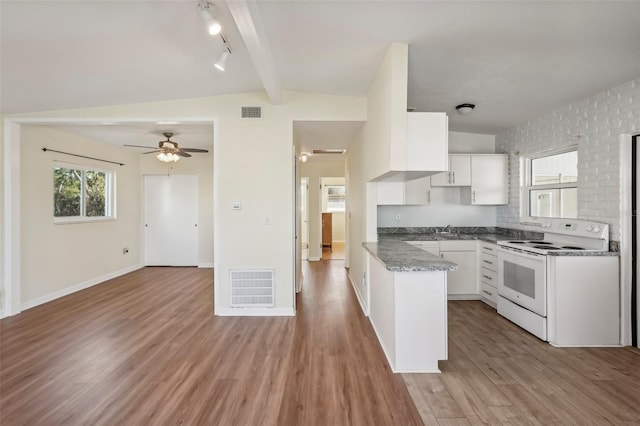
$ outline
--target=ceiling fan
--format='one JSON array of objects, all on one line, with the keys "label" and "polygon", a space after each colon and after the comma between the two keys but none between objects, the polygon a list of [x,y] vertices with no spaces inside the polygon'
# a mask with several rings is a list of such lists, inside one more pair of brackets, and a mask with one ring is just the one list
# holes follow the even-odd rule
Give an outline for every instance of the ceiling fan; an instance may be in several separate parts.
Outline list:
[{"label": "ceiling fan", "polygon": [[170,138],[175,134],[168,132],[162,134],[168,139],[158,142],[158,148],[154,149],[154,147],[147,146],[131,145],[126,144],[123,146],[142,148],[153,149],[152,151],[145,152],[142,154],[158,153],[157,157],[160,161],[167,162],[173,162],[177,161],[182,157],[191,157],[190,152],[195,153],[207,153],[209,150],[194,148],[180,148],[177,142],[171,141]]}]

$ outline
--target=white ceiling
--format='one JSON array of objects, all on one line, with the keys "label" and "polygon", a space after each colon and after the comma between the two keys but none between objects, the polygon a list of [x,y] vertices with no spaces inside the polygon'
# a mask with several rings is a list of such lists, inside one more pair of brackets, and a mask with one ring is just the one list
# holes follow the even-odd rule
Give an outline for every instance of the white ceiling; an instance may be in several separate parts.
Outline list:
[{"label": "white ceiling", "polygon": [[[233,52],[226,73],[217,72],[212,66],[222,51],[221,39],[207,35],[195,1],[0,1],[1,109],[3,114],[197,97],[260,90],[265,87],[264,64],[272,63],[282,89],[364,96],[390,42],[409,43],[409,106],[419,111],[444,111],[450,114],[450,130],[495,134],[551,110],[640,76],[640,1],[465,1],[335,0],[261,1],[249,4],[258,30],[270,47],[268,61],[260,61],[246,48],[244,35],[225,2],[215,1]],[[472,115],[464,117],[455,113],[454,106],[468,101],[478,105]],[[147,131],[162,133],[159,127]],[[315,132],[307,124],[304,131]],[[234,0],[234,6],[247,0]]]}]

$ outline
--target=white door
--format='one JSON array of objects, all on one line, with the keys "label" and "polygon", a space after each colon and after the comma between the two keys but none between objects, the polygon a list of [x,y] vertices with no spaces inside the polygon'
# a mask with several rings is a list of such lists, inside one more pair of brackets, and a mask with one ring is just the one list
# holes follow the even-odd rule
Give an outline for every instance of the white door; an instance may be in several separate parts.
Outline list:
[{"label": "white door", "polygon": [[198,185],[197,176],[193,175],[144,175],[145,227],[145,265],[180,266],[196,266],[198,253]]},{"label": "white door", "polygon": [[308,196],[309,190],[308,177],[303,177],[301,180],[301,185],[300,189],[301,193],[301,201],[300,205],[301,211],[301,240],[302,256],[302,260],[308,260],[309,234],[309,209]]}]

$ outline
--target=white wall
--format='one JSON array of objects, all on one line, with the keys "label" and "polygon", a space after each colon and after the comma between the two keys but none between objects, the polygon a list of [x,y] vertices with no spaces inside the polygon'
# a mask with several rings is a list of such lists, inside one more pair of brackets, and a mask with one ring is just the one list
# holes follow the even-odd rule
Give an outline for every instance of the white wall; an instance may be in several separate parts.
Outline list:
[{"label": "white wall", "polygon": [[[119,147],[97,142],[90,139],[42,126],[23,126],[21,142],[21,190],[22,194],[21,217],[21,273],[22,277],[21,302],[24,307],[34,306],[78,288],[139,267],[140,263],[140,180],[138,155]],[[82,165],[111,170],[116,172],[117,220],[91,223],[53,224],[53,161]],[[42,152],[43,147],[125,163],[121,166],[50,152]],[[122,252],[123,247],[128,247],[130,251],[126,256]]]},{"label": "white wall", "polygon": [[497,222],[502,227],[525,228],[520,223],[520,170],[519,159],[543,151],[563,148],[576,144],[578,149],[578,218],[608,223],[610,227],[610,240],[619,241],[621,216],[620,205],[620,134],[640,130],[640,78],[639,78],[556,110],[522,124],[511,130],[497,135],[496,145],[499,152],[511,153],[509,166],[510,184],[509,205],[498,208]]},{"label": "white wall", "polygon": [[[4,292],[5,270],[4,264],[5,234],[4,230],[5,226],[5,218],[4,214],[5,210],[4,206],[5,200],[4,161],[0,161],[0,318],[2,318],[4,309],[4,302],[5,296]],[[4,154],[4,117],[0,114],[0,153]]]},{"label": "white wall", "polygon": [[[66,118],[70,120],[87,119],[99,121],[120,121],[124,120],[151,121],[172,120],[214,122],[214,184],[215,312],[222,315],[294,315],[294,208],[293,121],[366,121],[366,98],[290,92],[284,93],[284,105],[272,106],[264,92],[160,102],[17,115],[12,118]],[[262,310],[230,309],[229,269],[272,268],[276,270],[276,307],[266,312]],[[263,106],[263,119],[241,119],[241,106]],[[234,201],[242,202],[242,209],[238,211],[231,209]]]},{"label": "white wall", "polygon": [[[208,153],[196,153],[189,158],[183,159],[171,165],[172,168],[170,172],[167,164],[161,162],[153,155],[140,155],[140,171],[142,175],[175,174],[186,174],[197,175],[198,181],[198,265],[202,267],[213,267],[214,261],[213,198],[213,146],[211,146]],[[144,204],[140,207],[144,209]]]},{"label": "white wall", "polygon": [[[431,201],[430,205],[392,206],[378,206],[378,227],[428,227],[449,225],[454,226],[496,226],[496,206],[475,206],[461,203],[461,189],[456,187],[448,188],[434,186],[431,190]],[[495,153],[495,136],[491,135],[457,132],[449,132],[449,153]]]},{"label": "white wall", "polygon": [[376,75],[367,97],[367,121],[349,151],[347,161],[347,191],[349,195],[347,216],[349,237],[348,260],[350,268],[349,274],[361,304],[368,313],[368,290],[365,277],[366,273],[366,253],[361,244],[366,241],[377,241],[377,212],[375,184],[369,181],[387,171],[391,146],[402,145],[403,137],[406,145],[407,131],[407,97],[408,45],[395,43],[391,45]]},{"label": "white wall", "polygon": [[308,254],[309,260],[320,260],[322,256],[321,237],[321,217],[320,213],[322,208],[320,190],[321,178],[325,176],[344,176],[345,172],[345,160],[334,160],[319,161],[312,160],[305,163],[300,163],[300,177],[309,177],[309,252]]}]

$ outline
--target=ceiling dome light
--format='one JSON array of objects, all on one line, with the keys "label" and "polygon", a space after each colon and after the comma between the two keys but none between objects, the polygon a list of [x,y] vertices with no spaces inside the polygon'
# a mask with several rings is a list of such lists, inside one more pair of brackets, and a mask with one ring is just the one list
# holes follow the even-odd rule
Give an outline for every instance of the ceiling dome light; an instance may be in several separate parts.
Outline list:
[{"label": "ceiling dome light", "polygon": [[455,107],[458,113],[462,115],[467,115],[471,114],[475,107],[475,105],[470,103],[463,103],[465,104],[460,104]]},{"label": "ceiling dome light", "polygon": [[225,71],[226,63],[227,59],[229,55],[229,51],[225,50],[222,54],[220,58],[214,65],[217,69],[221,71]]},{"label": "ceiling dome light", "polygon": [[306,163],[308,160],[308,154],[306,153],[302,153],[300,156],[300,161],[304,163]]}]

